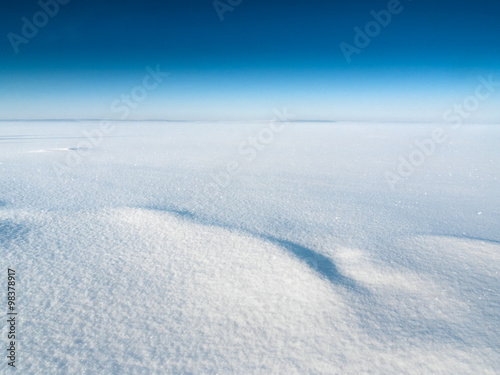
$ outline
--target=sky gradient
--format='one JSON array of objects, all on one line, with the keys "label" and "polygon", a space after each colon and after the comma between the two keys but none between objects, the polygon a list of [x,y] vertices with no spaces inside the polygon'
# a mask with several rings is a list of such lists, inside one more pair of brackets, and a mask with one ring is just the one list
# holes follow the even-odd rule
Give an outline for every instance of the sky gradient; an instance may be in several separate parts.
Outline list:
[{"label": "sky gradient", "polygon": [[[33,37],[27,38],[22,31],[24,16],[30,23],[42,7],[35,1],[7,1],[1,16],[0,69],[0,119],[85,119],[120,118],[112,105],[141,85],[149,67],[170,73],[132,109],[126,119],[239,120],[272,119],[273,109],[286,107],[300,119],[400,121],[441,121],[444,112],[476,91],[479,76],[492,76],[500,82],[500,4],[497,0],[455,1],[401,0],[397,14],[391,14],[391,19],[348,63],[340,47],[342,41],[355,47],[355,27],[362,29],[375,18],[371,13],[388,10],[388,1],[300,1],[220,0],[219,6],[233,9],[223,13],[223,21],[211,0],[131,1],[97,1],[65,0]],[[500,122],[500,93],[495,93],[472,114],[470,120],[478,122]],[[12,41],[18,36],[25,39],[15,47]]]}]

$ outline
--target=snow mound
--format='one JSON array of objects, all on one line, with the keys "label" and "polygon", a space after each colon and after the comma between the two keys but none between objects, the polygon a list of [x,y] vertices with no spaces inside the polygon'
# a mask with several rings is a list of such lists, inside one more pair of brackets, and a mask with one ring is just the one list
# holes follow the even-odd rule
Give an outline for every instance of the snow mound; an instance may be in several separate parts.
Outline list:
[{"label": "snow mound", "polygon": [[[495,338],[481,322],[494,320],[488,307],[470,303],[472,291],[499,280],[494,266],[498,264],[499,244],[452,238],[424,237],[410,240],[405,244],[432,260],[437,250],[450,265],[449,271],[462,273],[463,286],[454,284],[455,276],[428,268],[425,274],[408,266],[397,271],[376,263],[363,249],[336,248],[330,261],[338,278],[331,278],[317,255],[312,263],[299,252],[300,245],[221,227],[204,225],[172,213],[136,208],[115,208],[86,211],[29,211],[4,209],[0,211],[1,245],[10,250],[1,267],[15,267],[19,275],[22,369],[25,374],[69,374],[258,373],[317,374],[379,372],[409,373],[418,372],[464,373],[468,372],[495,373],[494,363],[485,357],[495,358]],[[469,258],[472,251],[474,263],[462,261]]]}]

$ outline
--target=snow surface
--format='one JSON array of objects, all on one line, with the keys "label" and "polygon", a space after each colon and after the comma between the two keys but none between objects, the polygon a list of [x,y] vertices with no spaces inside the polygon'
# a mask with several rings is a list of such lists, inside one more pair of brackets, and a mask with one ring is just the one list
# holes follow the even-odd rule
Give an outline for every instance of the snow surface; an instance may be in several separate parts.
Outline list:
[{"label": "snow surface", "polygon": [[[18,372],[24,374],[419,374],[499,374],[500,364],[500,279],[500,129],[496,126],[466,126],[456,129],[442,125],[291,123],[249,161],[239,151],[239,145],[269,124],[116,122],[116,129],[91,150],[81,148],[82,130],[93,131],[99,126],[97,122],[1,122],[0,131],[0,269],[15,268],[18,275]],[[415,150],[415,140],[427,139],[436,127],[444,128],[448,137],[411,175],[390,189],[385,172],[395,172],[400,159]],[[231,173],[228,185],[214,188],[213,177],[221,177],[229,162],[238,162],[239,168]],[[61,174],[60,167],[77,154],[83,157]],[[6,319],[2,319],[1,345],[7,346]],[[10,373],[4,357],[0,373]]]}]

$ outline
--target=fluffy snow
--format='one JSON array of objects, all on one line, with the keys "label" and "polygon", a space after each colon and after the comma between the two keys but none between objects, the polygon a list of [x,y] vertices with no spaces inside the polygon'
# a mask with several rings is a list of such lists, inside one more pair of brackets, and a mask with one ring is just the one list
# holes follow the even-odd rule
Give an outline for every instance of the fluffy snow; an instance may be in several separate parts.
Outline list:
[{"label": "fluffy snow", "polygon": [[[92,134],[100,125],[96,122],[0,122],[0,266],[6,283],[7,268],[15,268],[18,275],[18,372],[24,374],[246,374],[497,374],[500,367],[500,179],[500,128],[492,125],[463,126],[457,129],[437,124],[290,123],[248,161],[240,145],[269,125],[265,123],[222,123],[120,122],[91,149],[82,147],[84,129]],[[416,149],[415,140],[428,139],[436,127],[444,128],[448,140],[437,146],[414,171],[390,189],[386,172],[397,173],[398,163]],[[7,318],[3,319],[0,343],[7,348]],[[4,357],[0,373],[9,371]],[[228,164],[240,167],[227,173]],[[6,301],[6,288],[2,288],[2,301]]]}]

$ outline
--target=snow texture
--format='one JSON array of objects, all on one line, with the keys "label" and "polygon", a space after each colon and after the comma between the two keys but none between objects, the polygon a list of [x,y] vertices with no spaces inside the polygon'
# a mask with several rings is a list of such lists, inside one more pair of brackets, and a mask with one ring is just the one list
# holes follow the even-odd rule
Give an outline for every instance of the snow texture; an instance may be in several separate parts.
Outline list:
[{"label": "snow texture", "polygon": [[[241,151],[241,144],[269,125],[265,124],[121,122],[93,148],[83,148],[84,130],[91,133],[99,126],[97,122],[0,122],[0,270],[15,269],[18,275],[18,374],[497,374],[500,367],[500,277],[500,129],[495,126],[467,126],[457,129],[440,125],[317,123],[290,123],[255,153],[253,161]],[[448,135],[409,176],[400,179],[393,190],[387,182],[387,172],[397,173],[398,163],[416,149],[415,140],[427,139],[438,126]],[[7,345],[6,318],[1,321],[3,347]],[[239,168],[227,174],[227,162],[236,162]],[[10,373],[4,357],[0,373]],[[2,300],[6,301],[6,288],[1,288]]]}]

